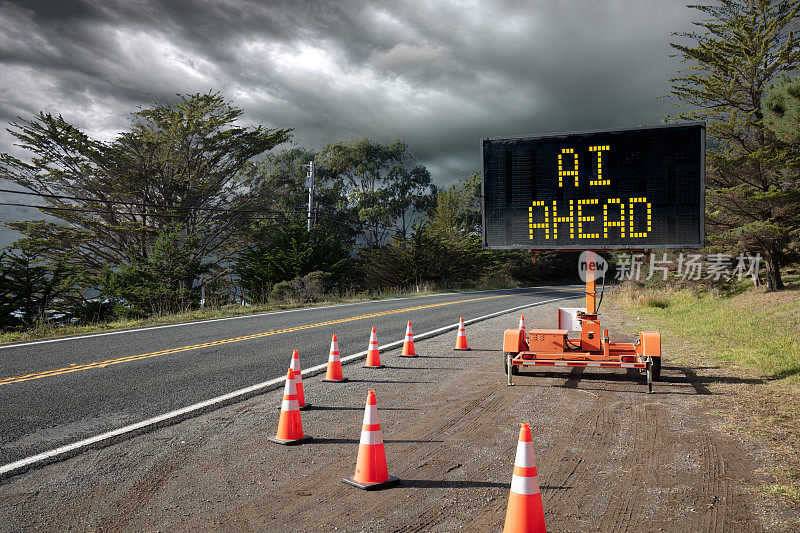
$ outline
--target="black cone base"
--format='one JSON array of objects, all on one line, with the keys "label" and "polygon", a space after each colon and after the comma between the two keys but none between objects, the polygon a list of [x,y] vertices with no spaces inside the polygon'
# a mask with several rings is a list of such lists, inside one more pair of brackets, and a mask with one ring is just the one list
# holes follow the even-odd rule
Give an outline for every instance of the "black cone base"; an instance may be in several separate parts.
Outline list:
[{"label": "black cone base", "polygon": [[376,366],[374,365],[365,365],[367,364],[361,366],[364,368],[376,368],[376,369],[385,367],[385,365],[381,364]]},{"label": "black cone base", "polygon": [[298,445],[313,439],[311,436],[305,435],[301,439],[288,440],[280,439],[273,437],[268,437],[268,440],[274,442],[278,444],[290,446],[293,445]]},{"label": "black cone base", "polygon": [[339,380],[336,380],[324,378],[320,381],[327,382],[344,382],[348,381],[348,378],[343,378]]},{"label": "black cone base", "polygon": [[399,479],[393,476],[389,476],[389,478],[387,481],[375,483],[366,483],[362,484],[355,481],[350,477],[343,478],[343,482],[347,483],[362,489],[367,490],[380,490],[388,487],[392,485],[397,483]]}]

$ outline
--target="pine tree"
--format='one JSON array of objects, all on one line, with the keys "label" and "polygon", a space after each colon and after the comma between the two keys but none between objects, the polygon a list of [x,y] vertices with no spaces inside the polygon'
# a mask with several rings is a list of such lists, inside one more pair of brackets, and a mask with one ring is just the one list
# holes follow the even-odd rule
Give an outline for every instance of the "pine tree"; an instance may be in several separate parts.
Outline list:
[{"label": "pine tree", "polygon": [[773,131],[779,139],[788,144],[795,146],[800,146],[800,77],[791,78],[787,76],[769,86],[762,102],[763,115],[766,127]]},{"label": "pine tree", "polygon": [[796,237],[799,224],[800,200],[797,193],[800,187],[797,175],[782,155],[782,142],[765,126],[762,108],[763,93],[770,81],[800,66],[800,49],[790,30],[799,20],[800,2],[796,0],[720,0],[718,5],[690,5],[709,18],[694,24],[701,30],[674,34],[684,42],[672,43],[687,68],[672,80],[671,94],[684,105],[696,109],[680,114],[680,118],[703,119],[708,122],[709,146],[707,157],[707,226],[711,243],[745,251],[762,253],[766,260],[766,275],[769,290],[783,289],[781,270],[784,248]]},{"label": "pine tree", "polygon": [[[179,231],[184,236],[175,243],[193,243],[187,250],[187,264],[205,264],[209,259],[219,262],[236,253],[235,239],[249,223],[249,210],[264,209],[266,191],[253,191],[248,180],[251,174],[252,158],[290,139],[290,129],[243,128],[236,123],[243,111],[227,103],[218,93],[179,95],[179,101],[171,105],[155,103],[132,114],[130,130],[121,133],[111,142],[102,142],[91,138],[59,116],[41,113],[32,119],[12,123],[8,131],[31,156],[27,162],[7,154],[0,154],[0,176],[40,195],[43,202],[40,211],[59,219],[59,223],[40,221],[7,223],[8,227],[24,234],[27,242],[48,251],[54,262],[69,254],[74,265],[86,272],[98,273],[107,268],[147,264],[164,234]],[[174,282],[190,288],[197,280],[198,268],[185,268],[186,277]]]}]

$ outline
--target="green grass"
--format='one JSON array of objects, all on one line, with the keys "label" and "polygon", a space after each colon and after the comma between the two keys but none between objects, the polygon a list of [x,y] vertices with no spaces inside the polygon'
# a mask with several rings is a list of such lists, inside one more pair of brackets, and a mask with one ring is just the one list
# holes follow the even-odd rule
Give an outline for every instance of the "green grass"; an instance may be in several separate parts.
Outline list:
[{"label": "green grass", "polygon": [[642,305],[649,307],[653,307],[663,309],[669,307],[670,301],[664,298],[652,296],[648,296],[642,300]]},{"label": "green grass", "polygon": [[800,273],[795,273],[793,269],[790,273],[787,273],[782,276],[783,281],[787,289],[800,289]]},{"label": "green grass", "polygon": [[696,294],[688,290],[677,290],[666,287],[655,289],[636,289],[629,287],[621,287],[611,292],[611,306],[617,306],[629,314],[640,318],[639,329],[661,330],[663,334],[683,336],[695,346],[702,346],[706,354],[718,359],[747,367],[769,378],[778,379],[800,380],[800,336],[798,332],[798,318],[800,314],[800,291],[793,289],[769,294],[759,289],[749,289],[732,296],[715,297],[707,292]]},{"label": "green grass", "polygon": [[770,484],[762,487],[762,491],[768,494],[789,499],[793,501],[800,501],[800,488],[791,485],[781,484]]}]

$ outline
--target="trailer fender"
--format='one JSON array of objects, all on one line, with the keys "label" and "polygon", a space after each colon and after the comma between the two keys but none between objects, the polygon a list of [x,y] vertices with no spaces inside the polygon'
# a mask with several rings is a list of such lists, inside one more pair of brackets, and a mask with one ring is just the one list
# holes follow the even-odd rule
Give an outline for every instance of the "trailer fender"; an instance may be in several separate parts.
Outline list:
[{"label": "trailer fender", "polygon": [[660,333],[655,331],[649,331],[645,332],[640,332],[640,341],[636,347],[636,351],[642,356],[661,357],[661,342]]},{"label": "trailer fender", "polygon": [[504,332],[503,352],[518,354],[518,353],[527,350],[527,344],[525,338],[524,331],[520,329],[509,329]]}]

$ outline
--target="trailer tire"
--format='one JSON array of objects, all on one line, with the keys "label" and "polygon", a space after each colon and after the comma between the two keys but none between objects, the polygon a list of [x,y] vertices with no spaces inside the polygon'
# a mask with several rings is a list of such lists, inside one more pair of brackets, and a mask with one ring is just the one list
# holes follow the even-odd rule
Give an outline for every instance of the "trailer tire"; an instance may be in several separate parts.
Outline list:
[{"label": "trailer tire", "polygon": [[651,366],[652,380],[657,382],[660,378],[661,368],[661,357],[660,356],[656,357],[651,357]]},{"label": "trailer tire", "polygon": [[[506,376],[508,373],[508,366],[509,356],[513,357],[515,354],[511,352],[505,352],[503,356],[503,365]],[[511,364],[511,375],[518,375],[518,367]]]}]

